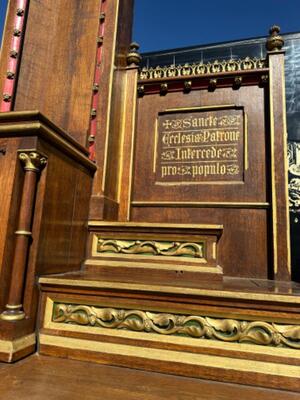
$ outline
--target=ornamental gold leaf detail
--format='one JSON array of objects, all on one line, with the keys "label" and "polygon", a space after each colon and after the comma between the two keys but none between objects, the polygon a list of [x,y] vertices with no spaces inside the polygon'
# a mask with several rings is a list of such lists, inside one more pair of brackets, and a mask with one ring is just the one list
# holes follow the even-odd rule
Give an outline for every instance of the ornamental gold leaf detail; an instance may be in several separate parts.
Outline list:
[{"label": "ornamental gold leaf detail", "polygon": [[44,168],[47,163],[47,158],[37,152],[31,151],[24,151],[20,152],[18,157],[22,164],[25,171],[30,171],[39,172]]},{"label": "ornamental gold leaf detail", "polygon": [[300,349],[300,326],[294,325],[287,325],[272,323],[261,321],[244,321],[232,319],[220,319],[201,316],[189,315],[179,315],[167,313],[154,313],[147,311],[110,308],[103,308],[85,305],[77,305],[57,303],[54,305],[52,321],[56,323],[69,323],[77,325],[89,326],[113,329],[120,329],[138,332],[154,333],[165,335],[177,335],[189,337],[197,339],[206,339],[215,340],[223,342],[244,343],[249,343],[257,345],[284,347],[296,349]]},{"label": "ornamental gold leaf detail", "polygon": [[154,241],[148,240],[144,241],[140,240],[119,240],[98,238],[97,245],[97,253],[107,253],[139,255],[164,256],[203,258],[203,249],[204,245],[201,241],[200,243],[180,242]]},{"label": "ornamental gold leaf detail", "polygon": [[229,72],[233,72],[262,69],[267,66],[265,59],[251,58],[248,57],[244,59],[216,61],[207,63],[198,63],[179,65],[174,65],[159,67],[161,66],[151,67],[149,68],[145,67],[141,69],[139,77],[140,80],[150,80],[172,78],[178,78],[195,77],[208,74],[216,74]]}]

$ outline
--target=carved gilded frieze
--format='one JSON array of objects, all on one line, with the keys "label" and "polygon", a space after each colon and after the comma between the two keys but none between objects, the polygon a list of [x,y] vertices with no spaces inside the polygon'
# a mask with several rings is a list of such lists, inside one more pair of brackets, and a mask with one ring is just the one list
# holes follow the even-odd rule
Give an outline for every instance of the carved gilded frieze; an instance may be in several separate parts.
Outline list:
[{"label": "carved gilded frieze", "polygon": [[154,333],[164,335],[177,335],[189,337],[221,341],[222,342],[249,343],[258,345],[284,347],[296,349],[300,349],[300,326],[279,324],[262,321],[243,321],[235,319],[225,319],[211,318],[206,316],[188,315],[179,315],[167,313],[155,313],[147,311],[97,307],[85,305],[78,305],[55,303],[53,307],[52,323],[68,323],[76,325],[80,325],[113,329],[120,329],[138,332]]},{"label": "carved gilded frieze", "polygon": [[157,241],[125,240],[104,239],[99,236],[97,243],[97,253],[131,254],[140,255],[163,256],[179,256],[197,258],[203,258],[203,250],[204,244],[200,242],[201,243],[175,242]]},{"label": "carved gilded frieze", "polygon": [[266,68],[266,60],[262,59],[252,58],[248,57],[244,59],[234,60],[227,60],[219,61],[217,60],[211,63],[198,63],[179,65],[174,65],[159,67],[161,66],[147,68],[145,67],[141,69],[139,77],[140,80],[147,80],[173,78],[179,78],[194,77],[209,74],[217,74],[227,72],[234,72],[252,70],[261,69]]}]

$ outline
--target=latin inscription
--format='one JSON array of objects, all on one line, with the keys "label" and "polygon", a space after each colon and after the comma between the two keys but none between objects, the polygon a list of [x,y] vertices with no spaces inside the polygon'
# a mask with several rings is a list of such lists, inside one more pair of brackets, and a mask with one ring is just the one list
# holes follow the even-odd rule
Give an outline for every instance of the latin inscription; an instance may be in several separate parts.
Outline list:
[{"label": "latin inscription", "polygon": [[238,109],[220,110],[210,111],[198,111],[190,113],[185,112],[159,115],[156,142],[155,164],[156,178],[157,183],[175,183],[189,182],[194,183],[224,181],[242,181],[244,166],[244,142],[243,111]]}]

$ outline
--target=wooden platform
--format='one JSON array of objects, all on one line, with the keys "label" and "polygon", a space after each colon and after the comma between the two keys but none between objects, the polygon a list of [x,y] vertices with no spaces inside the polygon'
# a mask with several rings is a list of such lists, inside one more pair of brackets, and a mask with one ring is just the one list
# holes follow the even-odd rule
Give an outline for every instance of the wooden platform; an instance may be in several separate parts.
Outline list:
[{"label": "wooden platform", "polygon": [[40,278],[42,294],[41,311],[41,323],[39,334],[39,354],[145,370],[211,380],[295,391],[299,391],[300,361],[299,347],[300,305],[299,285],[258,280],[230,279],[196,288],[130,282],[126,282],[116,273],[113,280],[108,280],[100,267],[99,271],[49,276]]},{"label": "wooden platform", "polygon": [[69,400],[119,400],[164,400],[168,399],[193,400],[231,400],[235,398],[245,400],[294,400],[299,399],[299,393],[265,389],[231,384],[226,384],[190,378],[186,378],[163,374],[145,372],[132,369],[106,366],[77,361],[35,355],[31,357],[12,365],[0,364],[0,387],[1,399],[10,400]]}]

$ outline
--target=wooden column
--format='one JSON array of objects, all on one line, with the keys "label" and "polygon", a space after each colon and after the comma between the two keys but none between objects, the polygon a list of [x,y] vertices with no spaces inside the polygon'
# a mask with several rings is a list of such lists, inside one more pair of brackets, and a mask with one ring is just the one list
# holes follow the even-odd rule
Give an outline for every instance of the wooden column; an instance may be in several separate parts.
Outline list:
[{"label": "wooden column", "polygon": [[6,309],[1,315],[1,319],[11,321],[20,320],[26,317],[23,308],[23,294],[26,271],[28,253],[31,237],[31,231],[38,175],[43,167],[45,166],[47,161],[45,157],[34,151],[21,151],[18,156],[23,166],[25,172],[24,177],[24,181],[19,216],[18,227],[16,232],[15,247],[12,268],[12,274],[8,302]]},{"label": "wooden column", "polygon": [[284,42],[282,38],[279,34],[280,28],[274,25],[270,30],[270,36],[267,42],[269,73],[269,96],[270,118],[271,169],[272,207],[272,225],[274,277],[278,280],[291,280],[290,244],[290,235],[288,199],[288,177],[287,154],[286,102],[285,91],[284,56],[285,52],[282,49]]},{"label": "wooden column", "polygon": [[120,172],[118,190],[119,211],[118,218],[119,221],[130,221],[130,207],[132,183],[133,153],[134,153],[134,140],[136,125],[136,114],[137,92],[138,66],[141,60],[141,57],[138,52],[139,47],[136,43],[132,43],[127,56],[128,67],[126,68],[125,83],[125,92],[124,107],[122,115],[123,124],[121,142]]}]

